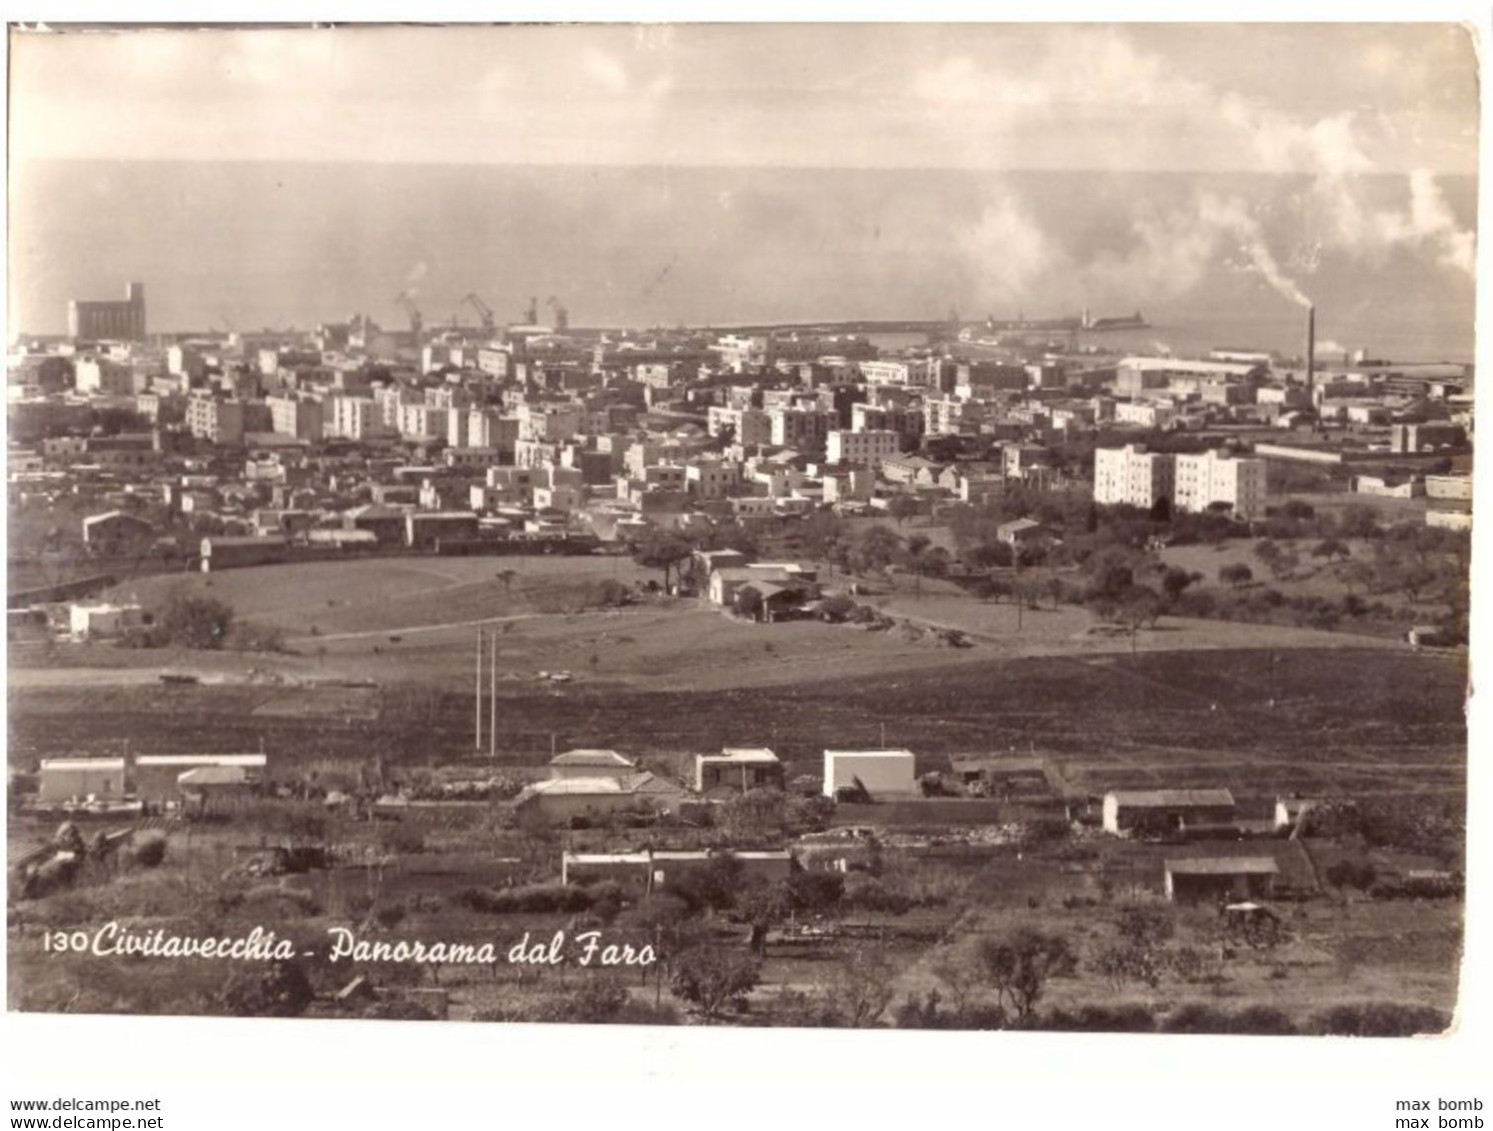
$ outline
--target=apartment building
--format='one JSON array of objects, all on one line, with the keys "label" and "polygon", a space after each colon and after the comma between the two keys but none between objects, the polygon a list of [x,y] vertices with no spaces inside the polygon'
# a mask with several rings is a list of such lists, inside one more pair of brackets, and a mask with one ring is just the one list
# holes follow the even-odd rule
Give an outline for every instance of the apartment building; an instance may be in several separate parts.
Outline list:
[{"label": "apartment building", "polygon": [[1180,510],[1200,512],[1215,506],[1227,506],[1235,516],[1247,519],[1264,517],[1267,488],[1266,464],[1262,458],[1232,457],[1226,452],[1214,450],[1194,455],[1180,454],[1175,457],[1175,507]]},{"label": "apartment building", "polygon": [[1148,452],[1143,445],[1131,444],[1118,449],[1096,449],[1095,457],[1094,502],[1107,505],[1129,505],[1149,509],[1163,498],[1172,501],[1175,491],[1175,458],[1172,454]]},{"label": "apartment building", "polygon": [[900,437],[892,430],[848,431],[836,429],[828,432],[826,448],[827,463],[835,464],[850,463],[865,464],[874,468],[883,460],[897,454],[900,448]]}]

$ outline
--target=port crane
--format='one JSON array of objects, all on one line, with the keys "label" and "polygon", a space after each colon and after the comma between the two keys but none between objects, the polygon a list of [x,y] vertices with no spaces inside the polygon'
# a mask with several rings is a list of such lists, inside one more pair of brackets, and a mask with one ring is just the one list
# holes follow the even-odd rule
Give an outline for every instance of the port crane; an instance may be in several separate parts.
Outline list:
[{"label": "port crane", "polygon": [[484,332],[491,334],[496,330],[495,314],[476,293],[469,293],[463,298],[462,302],[471,305],[478,315]]},{"label": "port crane", "polygon": [[408,316],[412,334],[418,339],[423,329],[423,316],[408,291],[402,291],[396,298],[396,302],[400,304]]}]

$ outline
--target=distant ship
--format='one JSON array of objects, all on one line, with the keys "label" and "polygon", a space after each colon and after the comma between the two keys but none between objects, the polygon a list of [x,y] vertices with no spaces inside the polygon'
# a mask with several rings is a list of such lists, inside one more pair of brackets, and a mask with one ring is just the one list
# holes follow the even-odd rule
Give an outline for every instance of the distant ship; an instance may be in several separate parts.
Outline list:
[{"label": "distant ship", "polygon": [[987,318],[985,324],[988,331],[995,332],[1066,332],[1075,331],[1082,328],[1081,319],[1073,317],[1049,319],[1028,319],[1021,312],[1015,320],[998,320],[992,316]]},{"label": "distant ship", "polygon": [[1093,318],[1086,308],[1082,316],[1082,329],[1092,331],[1124,330],[1149,328],[1149,324],[1138,310],[1130,316],[1103,317]]},{"label": "distant ship", "polygon": [[1027,332],[1064,333],[1078,331],[1105,331],[1149,328],[1149,324],[1138,310],[1130,316],[1104,317],[1094,318],[1086,308],[1079,317],[1071,317],[1044,319],[1027,319],[1022,312],[1015,320],[998,320],[992,317],[986,319],[986,330],[993,332]]}]

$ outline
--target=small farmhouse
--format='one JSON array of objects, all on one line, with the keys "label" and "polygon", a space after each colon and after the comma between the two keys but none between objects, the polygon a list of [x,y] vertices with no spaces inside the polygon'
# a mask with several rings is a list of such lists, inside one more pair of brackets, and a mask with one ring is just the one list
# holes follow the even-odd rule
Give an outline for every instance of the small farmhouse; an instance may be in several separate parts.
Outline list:
[{"label": "small farmhouse", "polygon": [[1200,826],[1228,823],[1234,819],[1236,806],[1231,793],[1225,789],[1116,791],[1105,794],[1102,823],[1104,831],[1119,835],[1141,825],[1151,828],[1180,832]]},{"label": "small farmhouse", "polygon": [[774,752],[766,748],[724,748],[720,754],[701,754],[696,756],[695,777],[695,789],[702,794],[716,789],[741,792],[756,788],[784,788],[784,767]]},{"label": "small farmhouse", "polygon": [[915,759],[911,750],[901,749],[862,751],[843,751],[825,750],[824,755],[823,789],[826,796],[835,798],[841,789],[855,789],[858,781],[873,798],[917,796],[919,792],[915,777]]},{"label": "small farmhouse", "polygon": [[1232,857],[1166,860],[1164,864],[1164,888],[1167,899],[1181,903],[1195,903],[1236,899],[1269,898],[1279,869],[1275,858],[1266,857]]}]

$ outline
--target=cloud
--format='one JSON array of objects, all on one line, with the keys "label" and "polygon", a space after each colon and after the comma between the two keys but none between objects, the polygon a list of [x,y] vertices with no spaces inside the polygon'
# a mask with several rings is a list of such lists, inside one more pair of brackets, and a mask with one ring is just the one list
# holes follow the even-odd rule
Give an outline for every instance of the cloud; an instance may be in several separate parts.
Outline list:
[{"label": "cloud", "polygon": [[632,85],[628,72],[615,57],[600,50],[593,50],[586,53],[584,62],[587,73],[605,89],[616,94],[626,94]]},{"label": "cloud", "polygon": [[[954,54],[919,69],[909,79],[909,93],[927,109],[934,127],[964,139],[986,159],[1034,145],[1062,124],[1088,124],[1094,159],[1101,165],[1144,157],[1139,167],[1152,166],[1181,139],[1206,142],[1245,170],[1309,176],[1305,197],[1310,225],[1298,244],[1273,249],[1260,220],[1240,196],[1198,193],[1186,208],[1164,215],[1141,213],[1131,228],[1129,250],[1066,266],[1097,281],[1149,281],[1148,292],[1176,292],[1198,281],[1206,265],[1223,254],[1294,304],[1309,305],[1301,279],[1315,272],[1325,253],[1376,261],[1397,249],[1427,255],[1444,268],[1471,276],[1475,265],[1475,235],[1458,223],[1433,172],[1422,169],[1409,174],[1404,204],[1386,206],[1369,175],[1382,171],[1371,156],[1370,130],[1384,131],[1382,120],[1348,109],[1320,115],[1287,112],[1263,100],[1212,86],[1179,73],[1177,59],[1141,50],[1118,29],[1075,29],[1035,41],[1026,56],[977,62],[967,54]],[[986,226],[1026,254],[1052,253],[1052,241],[998,207]],[[1396,54],[1388,47],[1376,66]]]}]

